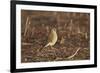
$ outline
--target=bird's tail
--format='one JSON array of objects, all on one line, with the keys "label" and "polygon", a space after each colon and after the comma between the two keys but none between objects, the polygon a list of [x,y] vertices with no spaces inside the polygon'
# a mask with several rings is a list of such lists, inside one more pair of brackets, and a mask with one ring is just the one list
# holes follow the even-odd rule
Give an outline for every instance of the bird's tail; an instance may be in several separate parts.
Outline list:
[{"label": "bird's tail", "polygon": [[39,49],[39,51],[40,51],[46,47],[47,47],[51,44],[49,42],[48,44],[43,47],[44,48]]},{"label": "bird's tail", "polygon": [[49,46],[50,44],[49,42],[48,44],[44,46],[44,48]]}]

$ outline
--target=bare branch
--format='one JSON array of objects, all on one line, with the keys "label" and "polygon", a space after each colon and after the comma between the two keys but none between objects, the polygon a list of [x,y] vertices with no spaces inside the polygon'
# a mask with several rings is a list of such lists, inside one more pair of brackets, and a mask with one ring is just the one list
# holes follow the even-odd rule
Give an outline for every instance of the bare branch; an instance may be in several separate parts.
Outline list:
[{"label": "bare branch", "polygon": [[78,48],[75,53],[67,58],[67,59],[71,59],[72,58],[77,54],[80,49],[81,48]]},{"label": "bare branch", "polygon": [[25,25],[25,29],[24,36],[26,36],[27,31],[28,27],[29,17],[27,17],[26,24]]},{"label": "bare branch", "polygon": [[24,43],[23,41],[22,45],[34,45],[31,43]]}]

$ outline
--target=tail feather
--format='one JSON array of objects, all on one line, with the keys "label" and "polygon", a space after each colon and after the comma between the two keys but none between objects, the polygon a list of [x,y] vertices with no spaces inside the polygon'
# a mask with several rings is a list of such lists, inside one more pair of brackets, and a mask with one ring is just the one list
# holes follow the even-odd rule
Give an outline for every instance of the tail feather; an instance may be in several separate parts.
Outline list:
[{"label": "tail feather", "polygon": [[44,46],[44,48],[49,46],[50,44],[49,42],[48,44]]},{"label": "tail feather", "polygon": [[49,42],[48,44],[44,46],[44,47],[39,49],[39,51],[40,51],[46,47],[47,47],[51,44]]}]

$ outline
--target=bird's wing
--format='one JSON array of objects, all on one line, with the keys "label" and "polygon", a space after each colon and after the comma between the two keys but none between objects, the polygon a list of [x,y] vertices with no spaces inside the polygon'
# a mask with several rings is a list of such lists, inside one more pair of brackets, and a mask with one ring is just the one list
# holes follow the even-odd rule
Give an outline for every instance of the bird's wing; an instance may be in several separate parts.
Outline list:
[{"label": "bird's wing", "polygon": [[48,37],[48,42],[52,42],[53,40],[53,36],[54,36],[52,31],[51,31]]}]

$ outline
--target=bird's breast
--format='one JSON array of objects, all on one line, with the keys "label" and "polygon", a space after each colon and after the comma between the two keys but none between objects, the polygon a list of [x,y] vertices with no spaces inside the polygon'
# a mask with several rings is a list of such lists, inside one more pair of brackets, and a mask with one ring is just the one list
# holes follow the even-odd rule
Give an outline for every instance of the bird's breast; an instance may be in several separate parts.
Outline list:
[{"label": "bird's breast", "polygon": [[55,32],[53,32],[52,42],[54,45],[57,41],[57,37],[58,39],[57,34],[56,32]]}]

